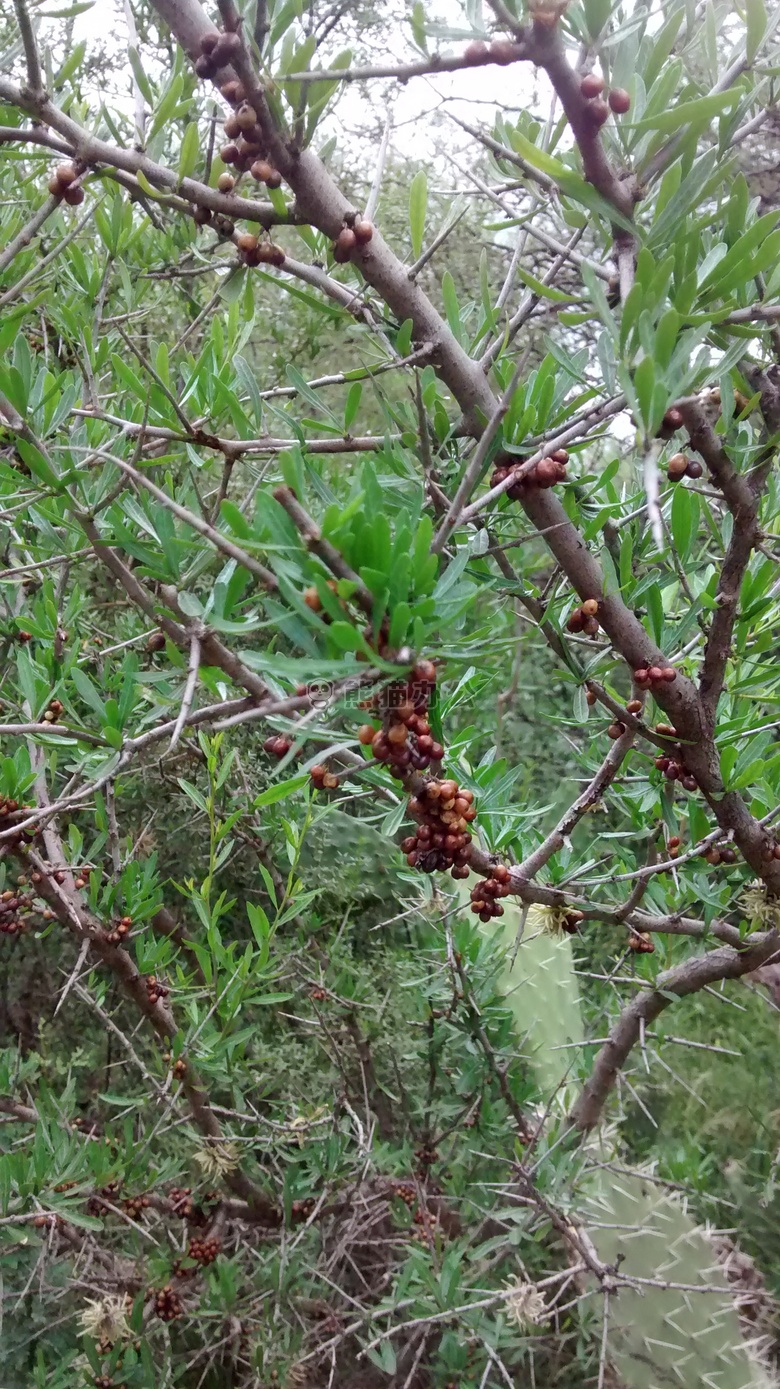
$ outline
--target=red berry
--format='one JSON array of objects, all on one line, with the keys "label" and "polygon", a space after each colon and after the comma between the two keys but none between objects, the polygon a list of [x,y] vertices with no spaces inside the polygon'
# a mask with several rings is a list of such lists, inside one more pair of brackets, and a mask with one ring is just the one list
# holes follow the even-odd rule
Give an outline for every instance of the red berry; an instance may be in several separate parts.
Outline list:
[{"label": "red berry", "polygon": [[580,90],[583,97],[590,100],[600,96],[604,89],[605,84],[603,78],[595,73],[591,73],[583,77],[580,86]]},{"label": "red berry", "polygon": [[467,63],[475,65],[489,61],[489,51],[487,46],[484,42],[476,40],[468,44],[463,54],[464,59]]},{"label": "red berry", "polygon": [[350,258],[352,252],[357,244],[357,238],[354,231],[349,227],[343,227],[339,233],[333,245],[333,255],[335,260],[340,263],[346,263]]},{"label": "red berry", "polygon": [[501,65],[506,65],[511,63],[519,56],[520,52],[518,48],[512,41],[499,39],[492,42],[489,49],[490,59],[494,62]]},{"label": "red berry", "polygon": [[353,227],[354,234],[358,245],[361,246],[366,244],[371,241],[374,231],[373,225],[368,219],[359,216],[355,220]]},{"label": "red berry", "polygon": [[629,93],[623,89],[614,89],[609,92],[608,99],[609,105],[614,114],[623,115],[629,112],[631,105],[631,99]]}]

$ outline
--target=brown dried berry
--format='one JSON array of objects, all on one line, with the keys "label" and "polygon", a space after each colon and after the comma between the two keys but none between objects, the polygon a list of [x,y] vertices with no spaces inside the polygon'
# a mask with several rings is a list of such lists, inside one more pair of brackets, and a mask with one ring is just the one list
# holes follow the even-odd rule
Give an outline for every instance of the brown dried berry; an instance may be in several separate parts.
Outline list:
[{"label": "brown dried berry", "polygon": [[607,731],[610,738],[614,740],[618,739],[625,733],[626,729],[625,725],[619,721],[615,721],[609,726]]},{"label": "brown dried berry", "polygon": [[624,89],[617,88],[610,91],[608,97],[609,106],[613,112],[618,115],[623,115],[629,112],[631,105],[631,99],[629,93]]},{"label": "brown dried berry", "polygon": [[609,119],[610,113],[609,105],[604,101],[600,99],[595,99],[588,108],[591,119],[596,126],[601,126]]},{"label": "brown dried berry", "polygon": [[236,245],[238,250],[243,254],[251,254],[257,249],[258,243],[258,238],[254,234],[247,232],[243,232],[238,235],[236,239]]},{"label": "brown dried berry", "polygon": [[273,175],[273,166],[265,159],[258,159],[252,163],[250,170],[252,177],[259,182],[265,182]]},{"label": "brown dried berry", "polygon": [[333,244],[333,252],[334,260],[340,263],[345,263],[350,259],[350,255],[357,245],[357,239],[354,231],[349,227],[343,227],[337,237]]},{"label": "brown dried berry", "polygon": [[357,216],[353,224],[353,230],[356,238],[357,244],[361,246],[366,244],[371,241],[374,231],[373,225],[371,221],[361,216]]},{"label": "brown dried berry", "polygon": [[685,476],[690,461],[684,453],[675,453],[669,458],[667,466],[667,475],[670,480],[675,481]]},{"label": "brown dried berry", "polygon": [[636,714],[641,712],[642,708],[642,704],[640,700],[636,699],[633,699],[627,703],[626,708],[629,713]]},{"label": "brown dried berry", "polygon": [[580,91],[583,97],[590,100],[600,96],[604,90],[605,83],[602,77],[595,73],[591,73],[582,78],[580,85]]},{"label": "brown dried berry", "polygon": [[521,55],[521,51],[518,46],[509,40],[498,39],[491,42],[489,51],[491,61],[501,65],[508,65]]},{"label": "brown dried berry", "polygon": [[69,162],[58,165],[54,172],[54,176],[61,188],[65,188],[75,182],[79,175],[74,163]]},{"label": "brown dried berry", "polygon": [[219,177],[217,181],[217,187],[219,191],[226,194],[231,192],[235,186],[235,179],[229,172],[223,172]]},{"label": "brown dried berry", "polygon": [[703,473],[703,468],[701,463],[697,460],[690,460],[687,466],[686,472],[688,477],[692,479],[700,479]]},{"label": "brown dried berry", "polygon": [[85,193],[83,187],[77,184],[72,184],[63,190],[63,200],[71,206],[77,206],[83,203],[85,199]]},{"label": "brown dried berry", "polygon": [[234,118],[239,127],[242,132],[253,131],[257,123],[257,118],[253,107],[247,102],[243,102],[237,110]]},{"label": "brown dried berry", "polygon": [[237,33],[221,33],[211,55],[217,67],[224,66],[232,62],[241,53],[241,39]]},{"label": "brown dried berry", "polygon": [[487,45],[483,42],[478,40],[469,43],[463,53],[463,57],[466,62],[472,65],[480,64],[489,61],[489,50]]},{"label": "brown dried berry", "polygon": [[550,457],[542,459],[536,466],[533,473],[533,480],[536,485],[542,488],[548,488],[554,485],[560,478],[560,468],[558,463]]},{"label": "brown dried berry", "polygon": [[586,617],[597,616],[599,609],[599,604],[598,600],[592,598],[584,601],[581,610]]}]

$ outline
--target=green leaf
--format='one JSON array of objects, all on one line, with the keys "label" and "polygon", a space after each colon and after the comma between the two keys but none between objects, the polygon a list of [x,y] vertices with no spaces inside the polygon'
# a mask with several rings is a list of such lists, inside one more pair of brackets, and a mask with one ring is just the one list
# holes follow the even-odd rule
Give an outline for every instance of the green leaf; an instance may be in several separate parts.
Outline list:
[{"label": "green leaf", "polygon": [[764,0],[745,0],[746,24],[746,56],[748,64],[752,63],[764,37],[767,27],[767,14]]},{"label": "green leaf", "polygon": [[583,0],[583,7],[589,35],[595,41],[606,25],[612,11],[612,0]]},{"label": "green leaf", "polygon": [[151,108],[154,104],[154,93],[144,70],[138,51],[131,44],[128,48],[128,55],[134,78],[145,100]]},{"label": "green leaf", "polygon": [[362,384],[356,381],[350,388],[345,405],[344,418],[344,430],[345,434],[349,433],[351,426],[357,415],[362,395]]},{"label": "green leaf", "polygon": [[682,562],[687,559],[692,539],[694,522],[694,514],[692,502],[692,494],[679,482],[674,489],[671,511],[671,524],[673,541],[679,558]]},{"label": "green leaf", "polygon": [[703,96],[691,101],[681,103],[672,109],[658,112],[635,123],[633,128],[638,131],[654,130],[667,134],[674,133],[692,122],[705,123],[733,106],[739,98],[739,92],[731,88],[724,92]]},{"label": "green leaf", "polygon": [[410,186],[409,205],[409,216],[410,232],[413,254],[416,260],[420,255],[422,249],[425,227],[428,193],[427,176],[424,170],[419,170],[415,175]]},{"label": "green leaf", "polygon": [[295,776],[284,781],[275,783],[257,796],[254,801],[255,808],[260,808],[274,804],[285,799],[308,782],[309,778],[305,774]]},{"label": "green leaf", "polygon": [[188,123],[186,128],[180,151],[178,172],[180,178],[190,177],[196,168],[200,150],[200,136],[197,121],[193,120]]}]

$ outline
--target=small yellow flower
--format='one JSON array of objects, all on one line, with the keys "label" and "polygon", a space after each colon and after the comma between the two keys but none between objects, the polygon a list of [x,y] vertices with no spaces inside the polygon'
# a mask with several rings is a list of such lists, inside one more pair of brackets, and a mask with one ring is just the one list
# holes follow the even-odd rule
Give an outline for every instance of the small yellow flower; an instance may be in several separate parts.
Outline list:
[{"label": "small yellow flower", "polygon": [[543,1295],[533,1283],[519,1280],[506,1286],[506,1305],[508,1311],[521,1329],[528,1329],[546,1318],[547,1306]]},{"label": "small yellow flower", "polygon": [[130,1337],[131,1332],[127,1319],[129,1308],[129,1300],[125,1294],[108,1295],[100,1299],[87,1301],[79,1316],[82,1334],[87,1335],[96,1340],[105,1340],[112,1344]]},{"label": "small yellow flower", "polygon": [[215,1179],[221,1179],[231,1174],[239,1166],[239,1151],[236,1144],[229,1141],[214,1141],[194,1152],[194,1157],[206,1176]]},{"label": "small yellow flower", "polygon": [[768,895],[766,885],[759,880],[754,880],[744,892],[742,898],[742,902],[748,921],[752,929],[780,929],[780,901]]}]

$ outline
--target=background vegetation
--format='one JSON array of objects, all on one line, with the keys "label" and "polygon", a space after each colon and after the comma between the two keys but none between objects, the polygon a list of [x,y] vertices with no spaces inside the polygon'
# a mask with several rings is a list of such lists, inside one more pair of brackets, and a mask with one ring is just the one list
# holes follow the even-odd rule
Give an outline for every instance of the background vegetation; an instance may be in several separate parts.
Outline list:
[{"label": "background vegetation", "polygon": [[[3,1385],[198,1389],[690,1386],[764,1389],[777,1381],[780,1274],[778,952],[778,428],[777,5],[597,0],[393,5],[173,0],[65,7],[0,0],[0,1230]],[[457,784],[462,875],[400,845],[431,812],[427,783]],[[374,752],[410,696],[430,726],[402,734],[423,760],[394,774]],[[225,148],[238,110],[255,145],[239,171]],[[567,461],[552,488],[533,467],[563,448]]]}]

